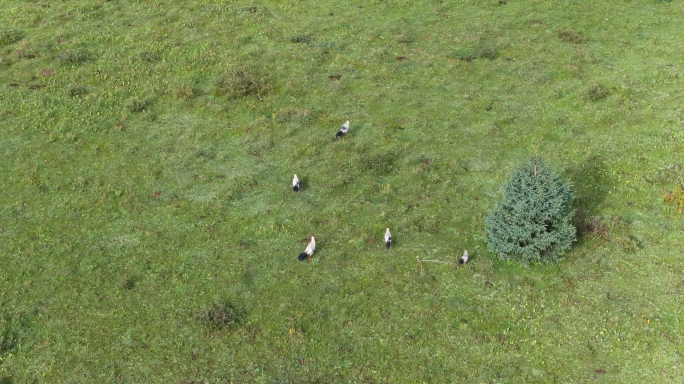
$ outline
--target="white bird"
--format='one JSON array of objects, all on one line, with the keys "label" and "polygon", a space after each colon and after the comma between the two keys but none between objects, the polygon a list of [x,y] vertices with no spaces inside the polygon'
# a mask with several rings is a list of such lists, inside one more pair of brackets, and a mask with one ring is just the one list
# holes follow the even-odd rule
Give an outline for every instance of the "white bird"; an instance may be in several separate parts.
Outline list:
[{"label": "white bird", "polygon": [[388,249],[389,249],[391,244],[392,238],[389,228],[387,228],[385,234],[384,238],[387,250]]},{"label": "white bird", "polygon": [[294,192],[298,192],[299,190],[299,180],[296,174],[294,174],[294,177],[292,181],[293,187]]},{"label": "white bird", "polygon": [[306,248],[304,252],[303,252],[298,256],[299,261],[304,261],[302,260],[306,259],[310,260],[312,255],[314,252],[316,244],[315,241],[315,236],[312,236],[310,242]]},{"label": "white bird", "polygon": [[459,264],[463,264],[467,263],[468,259],[468,254],[467,250],[465,250],[463,256],[460,258],[459,263]]},{"label": "white bird", "polygon": [[337,133],[335,137],[335,138],[339,138],[339,137],[344,135],[345,136],[349,129],[349,126],[350,122],[348,119],[345,124],[343,124],[339,131]]}]

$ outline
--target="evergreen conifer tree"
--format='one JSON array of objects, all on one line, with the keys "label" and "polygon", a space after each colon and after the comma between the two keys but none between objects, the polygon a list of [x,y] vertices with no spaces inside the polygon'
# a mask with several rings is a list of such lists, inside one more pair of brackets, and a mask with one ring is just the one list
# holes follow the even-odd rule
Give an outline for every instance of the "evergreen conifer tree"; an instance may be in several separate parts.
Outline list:
[{"label": "evergreen conifer tree", "polygon": [[572,223],[574,212],[571,208],[573,193],[570,184],[562,179],[538,156],[528,161],[512,173],[510,178],[502,187],[503,200],[499,202],[485,219],[486,241],[490,251],[497,254],[501,259],[516,261],[525,264],[558,261],[575,240],[576,230]]}]

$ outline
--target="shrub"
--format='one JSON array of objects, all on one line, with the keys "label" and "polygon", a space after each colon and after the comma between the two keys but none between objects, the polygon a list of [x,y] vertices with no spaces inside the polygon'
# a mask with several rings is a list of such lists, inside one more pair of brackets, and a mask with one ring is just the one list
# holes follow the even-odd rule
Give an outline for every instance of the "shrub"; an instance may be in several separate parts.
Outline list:
[{"label": "shrub", "polygon": [[562,179],[539,157],[534,157],[513,172],[510,178],[502,187],[502,200],[494,208],[486,218],[486,241],[490,250],[498,255],[500,259],[516,261],[525,264],[558,261],[576,239],[576,228],[571,224],[574,212],[571,208],[573,194],[570,184]]}]

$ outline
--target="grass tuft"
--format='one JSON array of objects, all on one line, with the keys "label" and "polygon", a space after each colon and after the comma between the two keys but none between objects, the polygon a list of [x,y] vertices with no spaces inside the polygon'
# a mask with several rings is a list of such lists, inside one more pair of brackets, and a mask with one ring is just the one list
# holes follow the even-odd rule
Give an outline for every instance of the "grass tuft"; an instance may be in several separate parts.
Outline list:
[{"label": "grass tuft", "polygon": [[678,187],[670,191],[663,194],[663,202],[666,207],[666,211],[671,214],[679,215],[684,212],[684,187]]},{"label": "grass tuft", "polygon": [[159,61],[161,59],[161,55],[158,51],[148,50],[143,50],[139,55],[142,60],[151,63]]},{"label": "grass tuft", "polygon": [[622,217],[611,215],[588,215],[586,210],[579,209],[574,218],[573,222],[577,229],[578,233],[578,238],[594,237],[604,243],[625,237],[629,238],[631,235],[628,234],[628,224]]},{"label": "grass tuft", "polygon": [[208,307],[203,308],[199,313],[198,318],[201,323],[210,328],[215,330],[230,329],[243,325],[246,315],[245,311],[233,302],[223,302],[221,303],[215,303]]},{"label": "grass tuft", "polygon": [[24,37],[24,33],[20,30],[13,29],[4,30],[0,31],[0,47],[10,45],[20,40]]},{"label": "grass tuft", "polygon": [[309,122],[312,118],[312,113],[310,110],[302,109],[288,110],[284,109],[280,109],[273,114],[275,121],[279,123],[286,123],[294,121],[303,122]]},{"label": "grass tuft", "polygon": [[270,93],[272,88],[265,78],[244,69],[239,69],[215,79],[213,85],[213,94],[216,96],[226,96],[229,98],[240,98],[252,95],[262,97]]},{"label": "grass tuft", "polygon": [[399,34],[395,37],[396,42],[402,44],[408,44],[414,42],[415,40],[411,35],[403,33]]},{"label": "grass tuft", "polygon": [[87,50],[83,49],[77,50],[67,50],[63,51],[57,56],[57,60],[63,64],[70,65],[79,65],[85,62],[90,58],[90,54]]},{"label": "grass tuft", "polygon": [[5,329],[0,335],[0,357],[2,357],[9,353],[13,352],[17,346],[18,340],[18,336],[16,332],[10,329]]},{"label": "grass tuft", "polygon": [[312,40],[312,36],[305,34],[296,34],[291,37],[289,41],[292,43],[301,44],[310,44]]},{"label": "grass tuft", "polygon": [[81,85],[77,86],[74,86],[67,89],[67,95],[70,97],[77,97],[84,96],[88,94],[88,89],[84,86],[79,86]]},{"label": "grass tuft", "polygon": [[559,39],[565,42],[576,44],[585,44],[587,41],[586,37],[585,37],[577,31],[564,29],[557,29],[557,35]]},{"label": "grass tuft", "polygon": [[490,47],[486,46],[488,47],[484,47],[479,50],[478,55],[481,58],[483,58],[491,60],[495,59],[498,55],[498,53],[494,48]]},{"label": "grass tuft", "polygon": [[587,92],[587,96],[588,100],[593,101],[599,101],[609,96],[610,92],[609,88],[601,84],[597,84],[590,87]]},{"label": "grass tuft", "polygon": [[126,106],[127,110],[134,113],[138,113],[143,111],[147,109],[152,103],[151,99],[146,99],[134,98],[130,100]]},{"label": "grass tuft", "polygon": [[188,101],[200,95],[200,90],[192,84],[183,84],[179,86],[174,90],[174,95],[181,100]]},{"label": "grass tuft", "polygon": [[394,168],[394,160],[396,155],[390,151],[386,153],[377,154],[369,156],[364,156],[362,162],[362,166],[364,170],[374,173],[378,175],[385,175],[390,173]]},{"label": "grass tuft", "polygon": [[138,281],[139,280],[135,277],[133,276],[126,279],[123,284],[123,288],[126,290],[130,290],[134,289]]}]

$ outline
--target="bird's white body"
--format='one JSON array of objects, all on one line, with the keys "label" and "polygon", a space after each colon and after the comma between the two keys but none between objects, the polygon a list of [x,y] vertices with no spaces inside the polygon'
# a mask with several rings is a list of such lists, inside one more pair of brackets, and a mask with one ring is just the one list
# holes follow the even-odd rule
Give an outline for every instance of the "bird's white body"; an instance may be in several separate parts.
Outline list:
[{"label": "bird's white body", "polygon": [[335,138],[338,138],[344,135],[348,132],[350,126],[350,122],[348,119],[342,126],[335,136]]},{"label": "bird's white body", "polygon": [[310,256],[314,253],[316,244],[314,235],[313,237],[312,235],[311,239],[310,243],[309,243],[304,252],[305,253],[309,256]]},{"label": "bird's white body", "polygon": [[387,228],[384,237],[384,239],[387,249],[389,249],[391,244],[392,238],[389,228]]},{"label": "bird's white body", "polygon": [[297,192],[298,192],[299,186],[299,180],[296,173],[295,173],[292,181],[293,189]]},{"label": "bird's white body", "polygon": [[459,264],[463,264],[467,263],[468,259],[468,254],[467,250],[464,250],[464,253],[459,261]]}]

